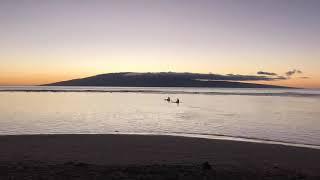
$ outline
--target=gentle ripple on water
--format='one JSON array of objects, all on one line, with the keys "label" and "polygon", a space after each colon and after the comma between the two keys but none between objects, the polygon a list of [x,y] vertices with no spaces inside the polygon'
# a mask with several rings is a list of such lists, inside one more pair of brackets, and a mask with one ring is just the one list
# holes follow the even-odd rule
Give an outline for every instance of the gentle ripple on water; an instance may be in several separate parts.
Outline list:
[{"label": "gentle ripple on water", "polygon": [[[102,133],[144,133],[167,134],[205,135],[245,138],[250,139],[320,145],[320,104],[319,91],[297,90],[241,89],[214,89],[206,88],[202,89],[182,88],[98,88],[70,87],[66,88],[34,87],[22,88],[7,87],[0,89],[0,134],[23,134]],[[179,105],[168,103],[163,100],[167,96],[174,98],[180,98],[183,102]],[[201,92],[196,94],[187,92]],[[278,95],[264,95],[268,93]],[[57,89],[61,92],[52,92]],[[278,96],[282,93],[286,94],[282,96]],[[300,94],[299,96],[289,94]],[[157,91],[153,93],[149,90]],[[27,89],[29,92],[22,91]],[[114,93],[105,93],[110,91]]]}]

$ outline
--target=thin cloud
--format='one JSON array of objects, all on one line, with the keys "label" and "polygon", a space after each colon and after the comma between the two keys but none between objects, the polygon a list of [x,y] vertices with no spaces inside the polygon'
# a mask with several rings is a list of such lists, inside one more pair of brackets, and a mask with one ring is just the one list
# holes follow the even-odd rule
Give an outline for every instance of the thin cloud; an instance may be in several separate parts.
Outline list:
[{"label": "thin cloud", "polygon": [[262,71],[258,71],[257,74],[260,75],[264,75],[273,76],[277,76],[277,73],[269,72]]},{"label": "thin cloud", "polygon": [[294,75],[295,74],[302,74],[303,72],[299,70],[294,69],[285,73],[286,75],[286,76],[290,77]]},{"label": "thin cloud", "polygon": [[281,76],[271,76],[251,75],[231,74],[224,75],[220,74],[214,74],[210,73],[210,74],[190,73],[182,73],[168,72],[170,73],[164,72],[158,72],[160,73],[125,73],[126,77],[129,74],[131,75],[129,76],[164,76],[177,79],[181,78],[186,79],[203,80],[216,81],[270,81],[281,80],[285,80],[288,78]]}]

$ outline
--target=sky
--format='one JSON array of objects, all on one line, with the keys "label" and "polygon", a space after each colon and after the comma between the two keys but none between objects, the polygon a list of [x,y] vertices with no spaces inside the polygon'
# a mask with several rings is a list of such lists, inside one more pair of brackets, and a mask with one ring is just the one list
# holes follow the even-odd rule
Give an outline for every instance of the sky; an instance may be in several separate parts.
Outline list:
[{"label": "sky", "polygon": [[[281,80],[267,81],[258,81],[262,83],[300,87],[320,88],[320,1],[315,0],[143,0],[0,0],[0,85],[36,85],[112,72],[184,72],[226,74],[255,75],[260,71],[276,74],[287,78]],[[296,69],[295,73],[289,75],[285,72],[293,72]]]}]

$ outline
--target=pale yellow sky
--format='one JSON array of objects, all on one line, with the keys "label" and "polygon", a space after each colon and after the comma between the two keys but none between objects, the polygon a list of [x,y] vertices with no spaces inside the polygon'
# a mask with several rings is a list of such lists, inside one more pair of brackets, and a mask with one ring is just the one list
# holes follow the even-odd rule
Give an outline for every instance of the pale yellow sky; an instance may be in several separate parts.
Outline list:
[{"label": "pale yellow sky", "polygon": [[[186,1],[182,4],[175,0],[151,1],[142,0],[106,1],[83,1],[75,3],[71,1],[34,1],[27,3],[19,3],[15,1],[5,0],[0,2],[0,85],[36,85],[112,72],[166,72],[170,71],[204,73],[256,75],[258,71],[273,72],[283,76],[287,71],[295,69],[301,70],[304,74],[296,74],[289,80],[266,82],[260,83],[316,88],[320,88],[320,73],[318,69],[320,65],[320,1],[296,1],[292,4],[287,1],[272,1],[268,0],[254,1],[249,0],[237,1],[219,0],[205,1]],[[310,77],[303,80],[299,77]]]},{"label": "pale yellow sky", "polygon": [[[295,68],[292,64],[290,69],[285,65],[275,62],[265,63],[263,66],[263,61],[269,61],[267,57],[261,60],[256,57],[252,58],[240,57],[246,59],[247,65],[243,65],[244,61],[230,55],[218,56],[213,55],[209,58],[189,53],[185,55],[173,54],[163,54],[154,52],[151,54],[133,54],[121,55],[123,54],[108,56],[109,55],[98,56],[82,53],[82,56],[68,54],[68,56],[50,54],[41,56],[37,55],[6,57],[11,60],[0,64],[0,85],[38,85],[77,78],[81,78],[94,75],[113,72],[166,72],[170,71],[177,72],[184,72],[207,73],[227,74],[231,73],[235,74],[254,75],[259,71],[267,71],[271,68],[277,74],[282,75],[286,72]],[[305,69],[300,69],[305,73],[294,76],[289,80],[285,80],[268,82],[259,82],[261,83],[299,87],[320,88],[320,72],[317,71],[317,63],[305,63],[302,65],[293,61],[293,64],[297,64]],[[310,77],[307,79],[303,79],[299,77]]]}]

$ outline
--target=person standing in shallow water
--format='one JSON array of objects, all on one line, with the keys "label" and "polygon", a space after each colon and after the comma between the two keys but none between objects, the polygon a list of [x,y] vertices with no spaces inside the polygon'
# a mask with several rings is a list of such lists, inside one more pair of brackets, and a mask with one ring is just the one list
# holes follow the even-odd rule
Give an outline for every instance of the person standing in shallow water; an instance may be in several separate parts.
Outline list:
[{"label": "person standing in shallow water", "polygon": [[170,102],[171,100],[169,96],[166,100],[165,98],[166,101]]},{"label": "person standing in shallow water", "polygon": [[179,98],[178,97],[175,103],[179,104],[180,102]]}]

